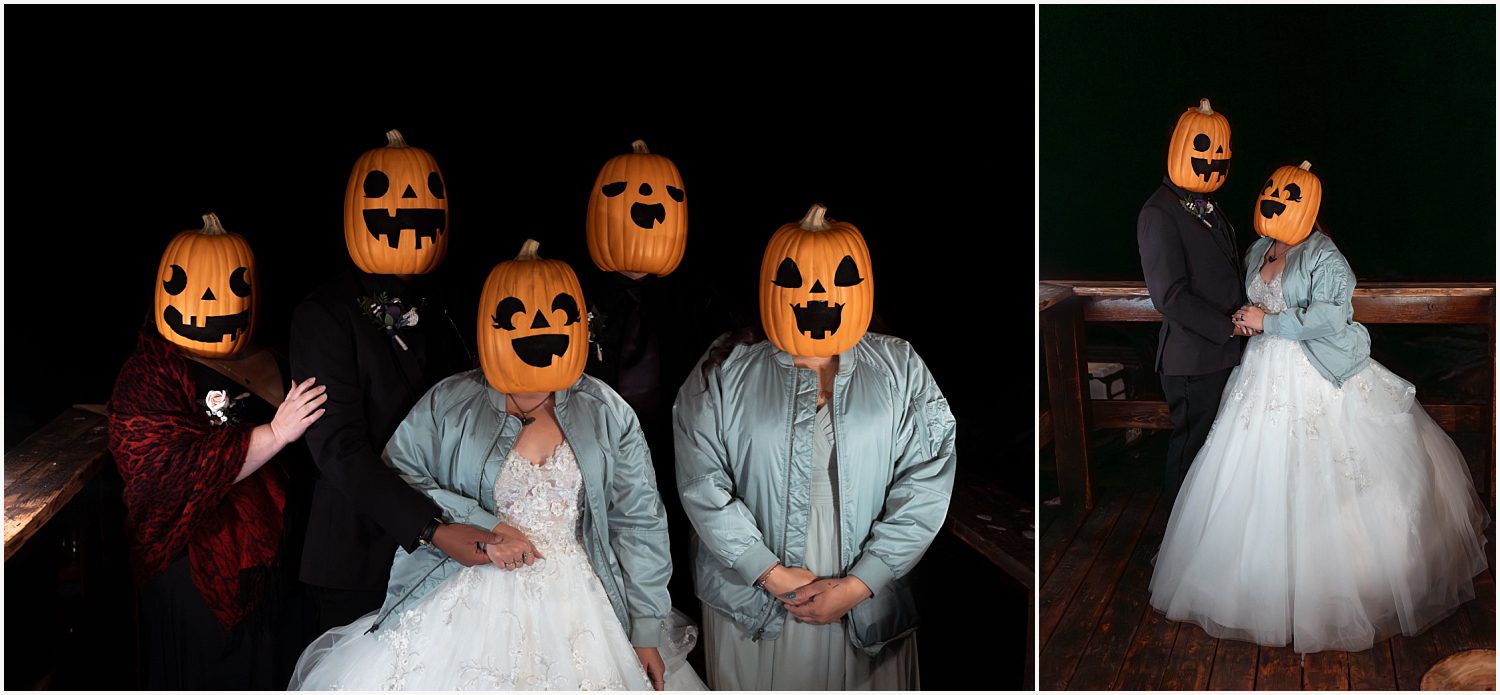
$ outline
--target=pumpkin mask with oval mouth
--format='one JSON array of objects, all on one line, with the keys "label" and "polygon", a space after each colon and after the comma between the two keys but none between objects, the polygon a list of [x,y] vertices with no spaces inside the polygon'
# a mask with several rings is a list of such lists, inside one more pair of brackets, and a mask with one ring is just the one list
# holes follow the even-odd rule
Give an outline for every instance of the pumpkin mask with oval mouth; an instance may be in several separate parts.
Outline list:
[{"label": "pumpkin mask with oval mouth", "polygon": [[589,199],[586,229],[589,252],[596,266],[608,272],[636,272],[666,276],[675,270],[685,253],[687,230],[687,207],[682,179],[674,163],[663,155],[651,154],[643,140],[633,142],[633,152],[616,156],[606,163],[597,177]]},{"label": "pumpkin mask with oval mouth", "polygon": [[491,386],[504,393],[528,393],[556,391],[568,388],[581,377],[587,357],[588,326],[580,307],[585,306],[581,287],[570,266],[559,260],[541,259],[537,253],[539,242],[527,239],[516,259],[497,264],[486,280],[480,302],[478,336],[481,367]]}]

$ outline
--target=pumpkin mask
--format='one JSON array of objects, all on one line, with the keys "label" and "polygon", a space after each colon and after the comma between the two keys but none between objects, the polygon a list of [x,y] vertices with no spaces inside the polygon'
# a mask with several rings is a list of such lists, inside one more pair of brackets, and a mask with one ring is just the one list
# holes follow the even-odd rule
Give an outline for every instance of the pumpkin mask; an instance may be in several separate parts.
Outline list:
[{"label": "pumpkin mask", "polygon": [[675,270],[685,252],[687,233],[687,207],[682,179],[674,163],[664,156],[651,154],[642,140],[633,142],[633,152],[616,156],[608,161],[600,171],[590,195],[587,216],[587,238],[590,254],[597,267],[608,272],[646,273],[665,276]]},{"label": "pumpkin mask", "polygon": [[815,204],[800,222],[784,225],[774,234],[765,251],[760,274],[760,307],[762,323],[768,338],[780,349],[793,355],[808,357],[832,356],[847,351],[860,341],[867,329],[873,312],[873,284],[869,251],[859,230],[851,224],[825,219],[825,206]]},{"label": "pumpkin mask", "polygon": [[1197,108],[1188,109],[1178,120],[1170,141],[1167,167],[1170,181],[1185,190],[1196,192],[1212,192],[1218,190],[1227,179],[1231,161],[1231,134],[1229,124],[1223,114],[1214,112],[1208,99],[1203,98]]},{"label": "pumpkin mask", "polygon": [[502,393],[533,393],[563,390],[573,385],[581,377],[587,357],[588,325],[581,308],[586,306],[579,281],[570,266],[560,260],[543,260],[538,255],[539,242],[527,239],[516,259],[498,264],[485,281],[480,302],[477,332],[481,366],[490,385]]},{"label": "pumpkin mask", "polygon": [[444,256],[447,244],[448,209],[443,178],[433,157],[424,150],[408,146],[397,130],[387,132],[388,146],[367,151],[356,162],[347,184],[344,211],[344,234],[350,256],[361,270],[375,274],[426,274],[437,268]]},{"label": "pumpkin mask", "polygon": [[1277,169],[1266,182],[1257,200],[1253,226],[1260,236],[1270,237],[1293,246],[1298,245],[1309,236],[1316,221],[1321,201],[1321,181],[1310,172],[1311,163],[1305,161],[1298,167],[1284,166]]},{"label": "pumpkin mask", "polygon": [[169,243],[159,265],[158,280],[160,285],[155,292],[154,311],[156,327],[163,338],[187,352],[207,359],[233,356],[247,345],[253,332],[257,292],[256,267],[252,251],[243,236],[225,231],[215,214],[203,215],[203,229],[182,231]]}]

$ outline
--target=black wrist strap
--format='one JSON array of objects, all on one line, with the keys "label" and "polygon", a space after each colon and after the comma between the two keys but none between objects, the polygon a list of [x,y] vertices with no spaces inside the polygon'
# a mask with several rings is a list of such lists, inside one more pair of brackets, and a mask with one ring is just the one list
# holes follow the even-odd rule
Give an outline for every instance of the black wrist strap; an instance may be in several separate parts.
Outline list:
[{"label": "black wrist strap", "polygon": [[418,535],[417,540],[419,545],[431,545],[433,537],[436,531],[443,523],[440,517],[434,516],[427,524]]}]

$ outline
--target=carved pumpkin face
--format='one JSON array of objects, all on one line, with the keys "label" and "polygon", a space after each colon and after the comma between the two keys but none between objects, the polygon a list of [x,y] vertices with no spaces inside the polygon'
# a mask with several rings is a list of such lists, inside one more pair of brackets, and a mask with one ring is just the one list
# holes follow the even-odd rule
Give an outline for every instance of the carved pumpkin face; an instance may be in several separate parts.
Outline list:
[{"label": "carved pumpkin face", "polygon": [[1260,235],[1273,238],[1293,246],[1298,245],[1310,235],[1321,203],[1321,181],[1310,172],[1311,163],[1304,161],[1299,167],[1284,166],[1277,169],[1266,182],[1257,199],[1253,218],[1255,231]]},{"label": "carved pumpkin face", "polygon": [[1213,111],[1209,101],[1205,97],[1197,108],[1189,109],[1179,118],[1170,142],[1167,168],[1171,182],[1186,190],[1196,192],[1213,192],[1220,188],[1227,179],[1231,161],[1231,134],[1228,122],[1224,115]]},{"label": "carved pumpkin face", "polygon": [[253,333],[257,292],[256,266],[252,251],[243,237],[224,230],[216,216],[211,213],[204,216],[204,229],[183,231],[170,242],[159,264],[154,313],[157,329],[164,338],[185,351],[202,357],[217,358],[232,356],[248,344]]},{"label": "carved pumpkin face", "polygon": [[408,146],[397,130],[387,132],[388,146],[367,151],[356,163],[347,184],[344,211],[344,233],[350,256],[362,271],[377,274],[426,274],[436,269],[443,259],[447,247],[448,207],[444,180],[433,157],[424,150]]},{"label": "carved pumpkin face", "polygon": [[859,230],[851,224],[826,220],[824,206],[814,205],[801,222],[784,225],[773,236],[765,252],[760,273],[760,308],[763,327],[768,337],[779,349],[797,356],[822,357],[840,354],[856,345],[867,330],[873,311],[873,284],[869,251]]},{"label": "carved pumpkin face", "polygon": [[536,393],[563,390],[573,385],[581,376],[587,359],[588,328],[584,297],[578,280],[572,269],[563,261],[542,259],[537,256],[538,242],[528,239],[516,259],[498,264],[490,273],[484,285],[480,302],[477,332],[481,366],[490,385],[502,393]]},{"label": "carved pumpkin face", "polygon": [[587,239],[591,257],[598,267],[609,272],[636,272],[666,276],[676,268],[685,252],[688,225],[686,195],[681,177],[675,165],[666,157],[650,154],[644,142],[637,139],[633,144],[633,153],[616,156],[606,163],[597,178],[590,196],[587,217]]}]

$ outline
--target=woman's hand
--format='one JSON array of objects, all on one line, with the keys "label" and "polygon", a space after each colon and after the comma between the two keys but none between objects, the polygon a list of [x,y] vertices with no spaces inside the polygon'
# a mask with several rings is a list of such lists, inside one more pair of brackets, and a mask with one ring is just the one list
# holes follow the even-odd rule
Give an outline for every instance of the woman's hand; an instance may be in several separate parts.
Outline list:
[{"label": "woman's hand", "polygon": [[1258,307],[1248,305],[1243,307],[1233,315],[1232,320],[1237,327],[1252,330],[1258,333],[1263,332],[1263,319],[1266,313]]},{"label": "woman's hand", "polygon": [[849,576],[842,578],[833,578],[818,580],[798,590],[795,600],[782,600],[789,613],[800,622],[814,624],[830,624],[838,621],[854,607],[872,595],[867,586],[857,577]]},{"label": "woman's hand", "polygon": [[661,691],[665,689],[665,664],[657,648],[643,647],[636,647],[635,651],[646,673],[654,690]]},{"label": "woman's hand", "polygon": [[505,570],[512,570],[531,565],[543,557],[532,543],[519,529],[504,523],[499,523],[491,531],[500,540],[487,546],[485,551],[490,561],[498,567]]},{"label": "woman's hand", "polygon": [[778,564],[771,569],[762,582],[762,588],[779,598],[785,600],[789,598],[796,599],[801,598],[798,594],[800,589],[817,580],[817,576],[805,568],[793,567],[786,567]]},{"label": "woman's hand", "polygon": [[310,377],[299,384],[293,379],[291,388],[278,408],[269,426],[276,442],[283,448],[287,445],[301,438],[308,427],[322,417],[325,412],[321,407],[327,399],[325,386],[313,386],[316,378]]}]

